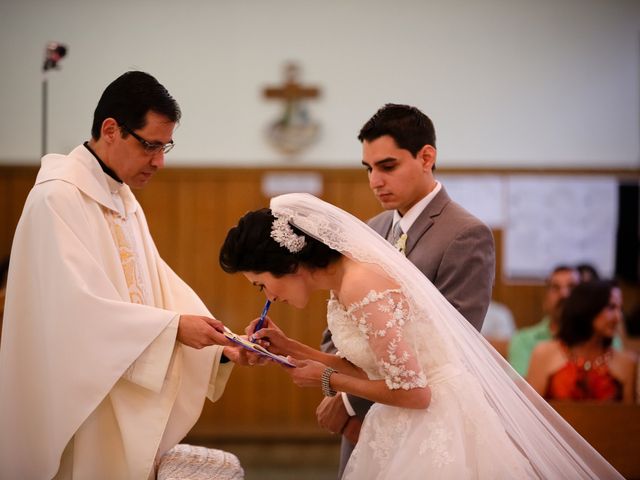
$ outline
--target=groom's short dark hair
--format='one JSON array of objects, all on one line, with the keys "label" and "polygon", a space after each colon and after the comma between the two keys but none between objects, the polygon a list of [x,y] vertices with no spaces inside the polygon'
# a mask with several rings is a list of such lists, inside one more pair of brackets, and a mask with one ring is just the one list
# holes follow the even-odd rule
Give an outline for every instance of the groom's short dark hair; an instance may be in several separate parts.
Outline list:
[{"label": "groom's short dark hair", "polygon": [[436,137],[434,125],[429,117],[413,106],[389,103],[380,108],[360,130],[358,138],[361,142],[366,141],[371,142],[382,136],[387,135],[393,138],[399,148],[408,150],[415,157],[426,144],[436,148]]}]

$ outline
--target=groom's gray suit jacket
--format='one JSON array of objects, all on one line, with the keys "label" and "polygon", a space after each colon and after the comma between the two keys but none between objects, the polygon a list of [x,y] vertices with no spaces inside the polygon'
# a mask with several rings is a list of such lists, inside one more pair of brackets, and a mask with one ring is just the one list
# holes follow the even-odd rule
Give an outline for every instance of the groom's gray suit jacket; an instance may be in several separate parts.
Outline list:
[{"label": "groom's gray suit jacket", "polygon": [[[406,256],[412,263],[416,265],[454,307],[479,331],[481,327],[490,301],[495,272],[495,252],[493,236],[490,229],[483,223],[450,198],[443,186],[416,220],[407,233]],[[387,238],[393,222],[393,211],[386,211],[369,220],[369,225],[382,236]],[[358,416],[363,419],[372,402],[349,395],[349,399]],[[322,341],[322,351],[335,351],[331,338],[330,330],[326,329]],[[345,442],[343,438],[343,457],[350,455],[345,450]],[[341,458],[342,468],[347,459]]]},{"label": "groom's gray suit jacket", "polygon": [[[440,191],[427,206],[416,220],[407,233],[406,256],[435,286],[450,303],[480,332],[490,302],[495,270],[495,253],[493,237],[490,229],[483,223],[450,198],[443,186]],[[387,238],[393,222],[393,211],[385,211],[367,222],[377,232]]]}]

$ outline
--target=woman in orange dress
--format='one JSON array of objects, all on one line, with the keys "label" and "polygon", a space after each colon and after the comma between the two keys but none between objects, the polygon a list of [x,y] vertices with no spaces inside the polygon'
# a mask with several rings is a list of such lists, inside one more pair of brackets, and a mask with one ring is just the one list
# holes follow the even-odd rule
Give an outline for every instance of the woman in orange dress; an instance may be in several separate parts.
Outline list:
[{"label": "woman in orange dress", "polygon": [[619,401],[633,404],[636,361],[632,354],[614,350],[610,345],[622,319],[622,297],[620,289],[611,281],[592,281],[578,285],[567,299],[564,305],[558,332],[555,339],[541,343],[533,350],[527,380],[539,394],[549,400],[594,401]]}]

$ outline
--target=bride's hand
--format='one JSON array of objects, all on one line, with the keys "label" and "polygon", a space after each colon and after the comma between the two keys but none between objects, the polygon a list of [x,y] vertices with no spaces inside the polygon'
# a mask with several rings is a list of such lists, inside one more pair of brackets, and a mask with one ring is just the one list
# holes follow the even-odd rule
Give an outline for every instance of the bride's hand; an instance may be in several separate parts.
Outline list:
[{"label": "bride's hand", "polygon": [[[260,317],[256,317],[245,329],[245,332],[249,339],[249,340],[254,341],[253,337],[256,326],[260,320]],[[272,319],[268,316],[266,316],[263,324],[261,329],[269,328],[277,330],[281,332],[281,330]]]},{"label": "bride's hand", "polygon": [[293,341],[285,335],[283,331],[268,317],[266,316],[264,326],[260,330],[254,333],[255,324],[257,323],[257,319],[252,322],[246,329],[247,334],[251,340],[263,346],[273,353],[280,355],[287,355],[293,352],[292,351]]},{"label": "bride's hand", "polygon": [[285,368],[285,371],[289,374],[296,385],[302,387],[320,387],[322,374],[327,367],[322,363],[312,360],[297,360],[291,357],[287,359],[297,367],[295,368]]}]

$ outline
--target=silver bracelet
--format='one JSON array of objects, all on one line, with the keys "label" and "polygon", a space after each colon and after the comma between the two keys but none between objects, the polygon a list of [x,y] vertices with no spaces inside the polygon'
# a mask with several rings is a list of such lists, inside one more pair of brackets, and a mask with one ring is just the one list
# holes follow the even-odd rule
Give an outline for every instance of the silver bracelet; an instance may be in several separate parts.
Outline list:
[{"label": "silver bracelet", "polygon": [[337,394],[336,390],[333,390],[330,385],[330,378],[333,373],[336,373],[336,370],[328,366],[323,372],[321,377],[321,381],[322,391],[324,395],[328,397],[332,397]]}]

